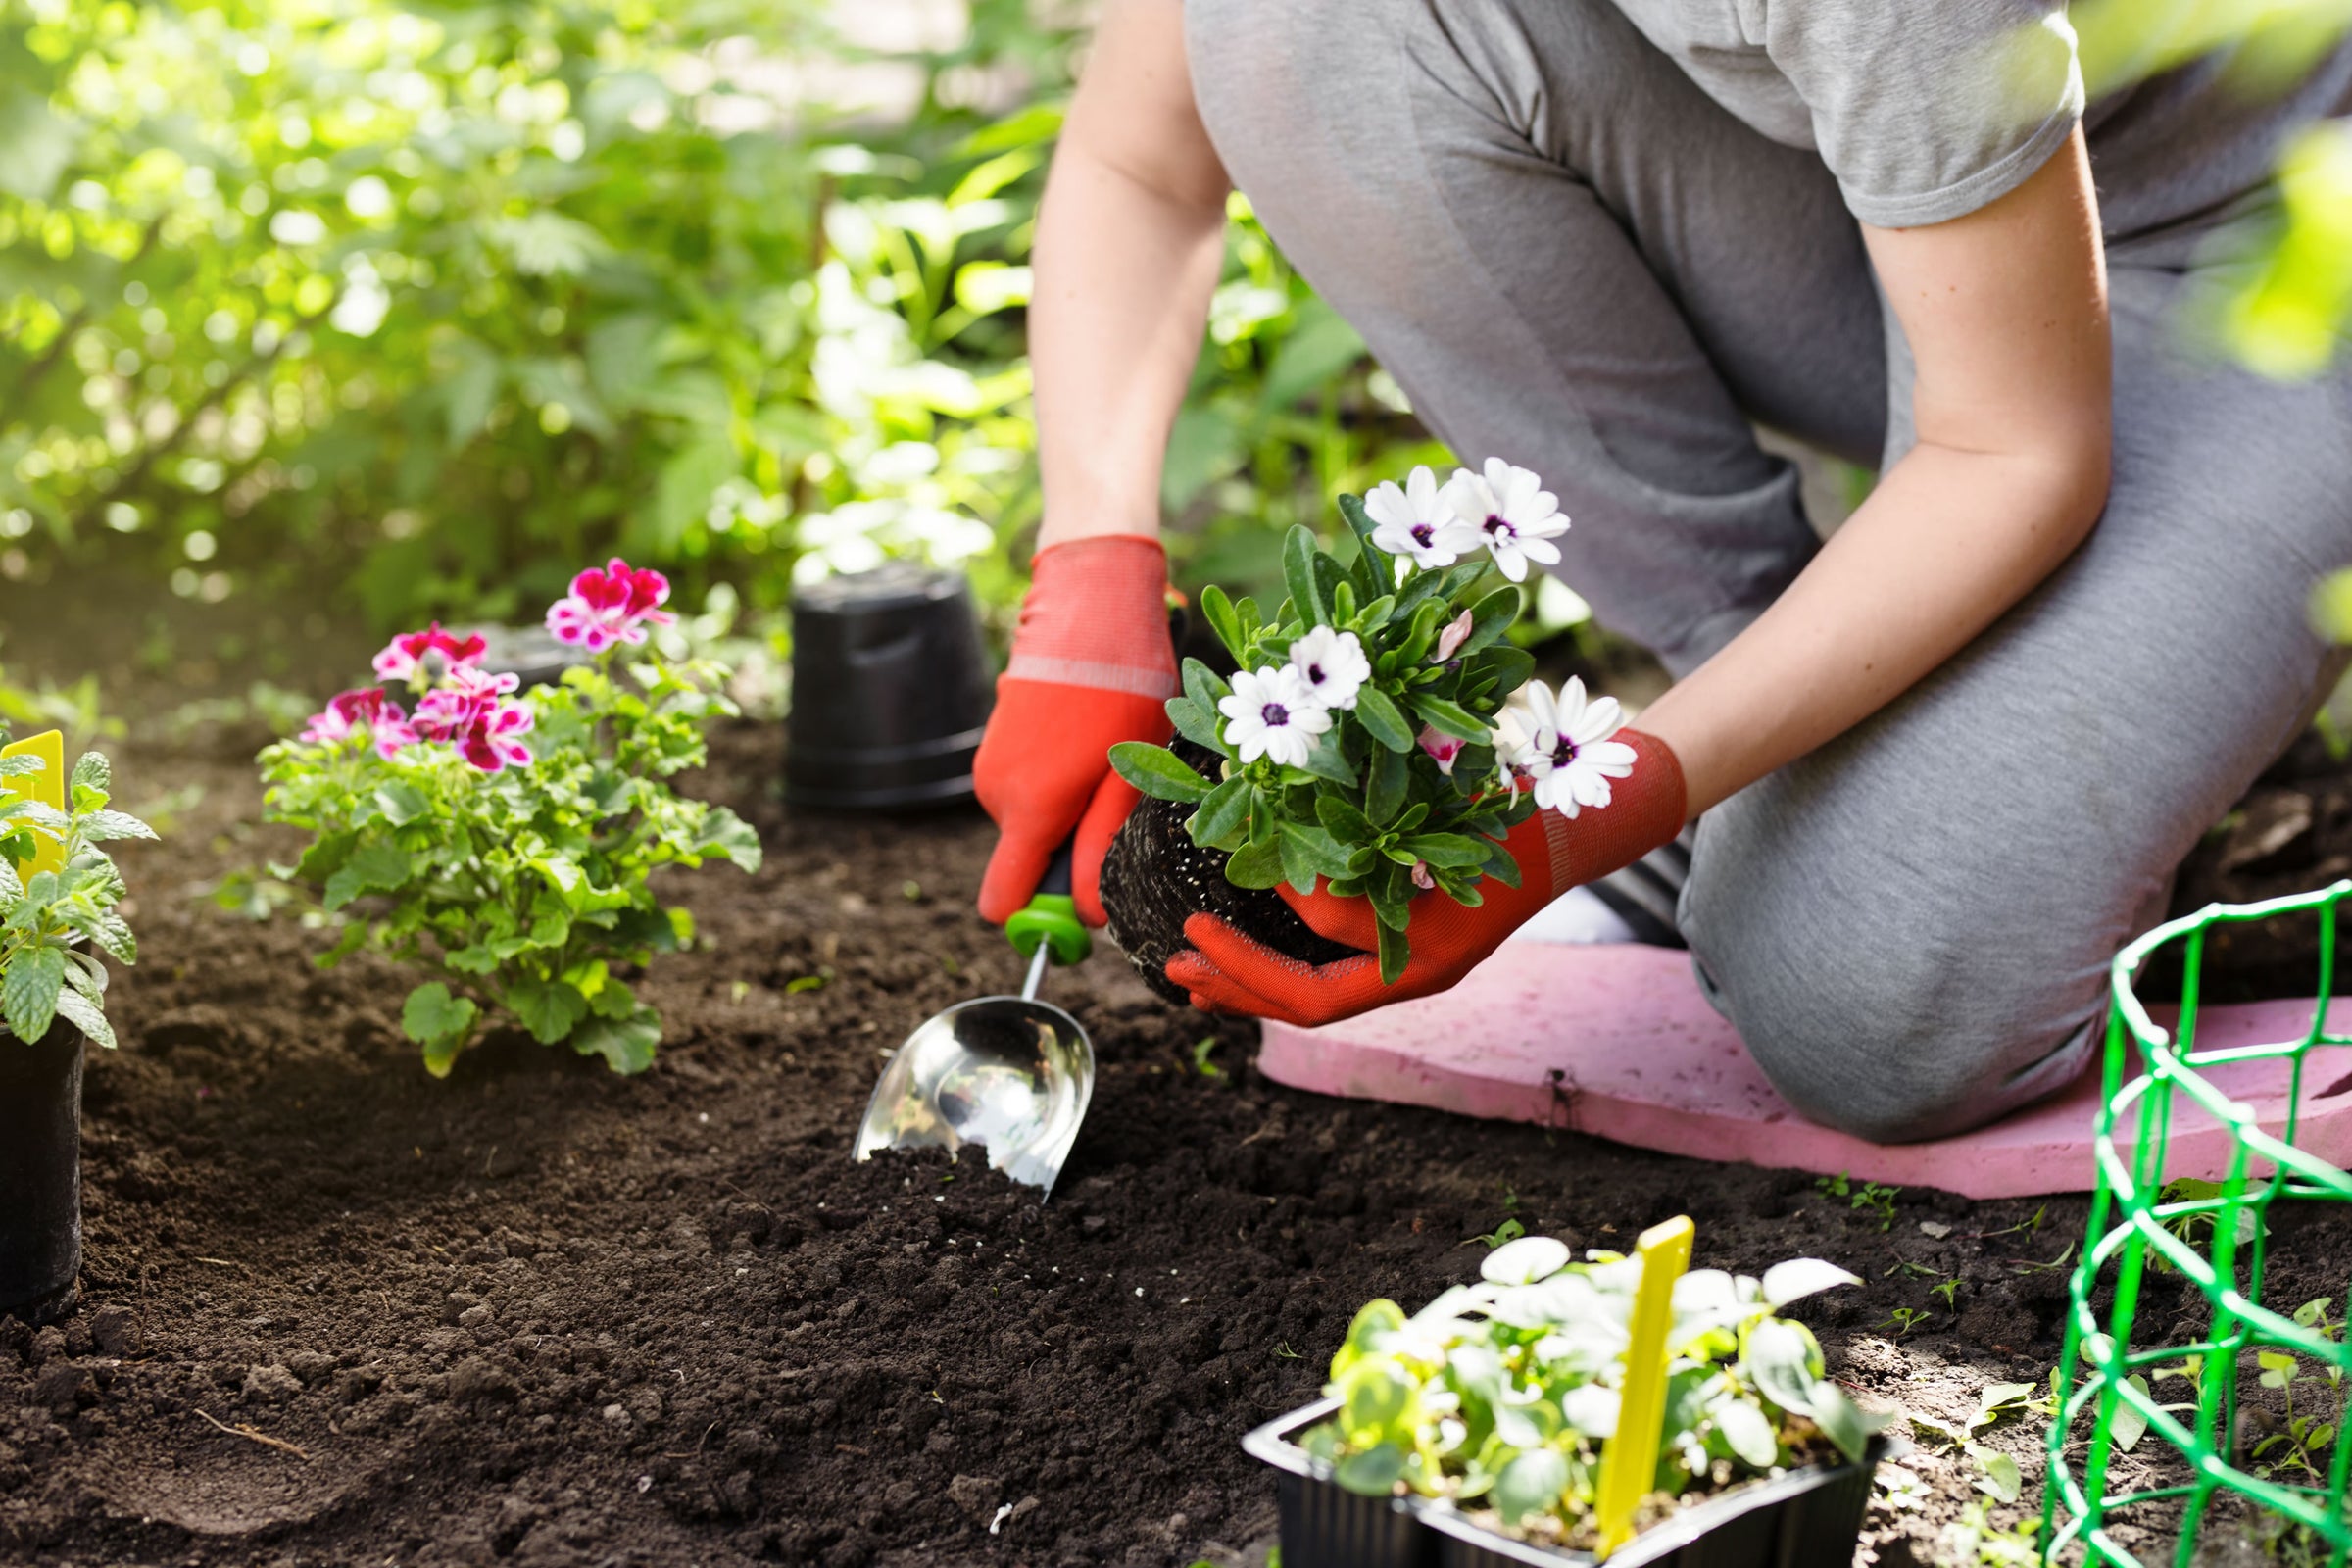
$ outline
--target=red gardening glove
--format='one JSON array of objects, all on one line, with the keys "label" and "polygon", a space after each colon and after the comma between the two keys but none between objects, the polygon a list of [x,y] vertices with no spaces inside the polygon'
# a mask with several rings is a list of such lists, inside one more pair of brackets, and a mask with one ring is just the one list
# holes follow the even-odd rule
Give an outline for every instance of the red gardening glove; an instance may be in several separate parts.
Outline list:
[{"label": "red gardening glove", "polygon": [[1027,904],[1054,852],[1074,831],[1073,891],[1077,912],[1090,925],[1105,924],[1097,884],[1108,844],[1141,797],[1108,766],[1107,750],[1121,741],[1165,742],[1172,732],[1164,703],[1181,689],[1167,623],[1165,554],[1156,540],[1123,533],[1083,538],[1039,552],[994,710],[973,765],[975,794],[1001,829],[977,901],[982,917],[1001,924]]},{"label": "red gardening glove", "polygon": [[1685,824],[1686,791],[1679,760],[1663,741],[1630,728],[1610,737],[1634,747],[1638,760],[1629,777],[1614,782],[1609,806],[1585,808],[1573,820],[1552,809],[1540,809],[1503,840],[1523,873],[1519,889],[1482,879],[1483,904],[1469,908],[1435,891],[1420,894],[1409,905],[1409,963],[1395,984],[1383,984],[1379,970],[1375,915],[1367,898],[1332,896],[1320,879],[1314,893],[1301,896],[1285,883],[1278,892],[1309,927],[1327,939],[1366,951],[1318,967],[1274,952],[1207,913],[1193,914],[1184,927],[1193,946],[1170,958],[1165,973],[1192,993],[1195,1006],[1206,1011],[1255,1015],[1308,1028],[1327,1024],[1389,1004],[1448,990],[1561,892],[1618,870],[1675,837]]}]

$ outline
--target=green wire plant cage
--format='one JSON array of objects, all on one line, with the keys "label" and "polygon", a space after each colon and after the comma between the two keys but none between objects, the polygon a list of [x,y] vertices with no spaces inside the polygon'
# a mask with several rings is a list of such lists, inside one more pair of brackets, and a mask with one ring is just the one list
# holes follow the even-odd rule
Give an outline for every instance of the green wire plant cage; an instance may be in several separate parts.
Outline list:
[{"label": "green wire plant cage", "polygon": [[[2314,1048],[2352,1045],[2352,1034],[2328,1032],[2338,924],[2350,880],[2317,893],[2241,906],[2215,906],[2153,930],[2125,949],[2113,961],[2102,1106],[2095,1125],[2096,1181],[2082,1255],[2070,1281],[2066,1342],[2054,1385],[2063,1395],[2050,1427],[2041,1551],[2044,1562],[2184,1568],[2248,1561],[2345,1568],[2352,1544],[2345,1503],[2352,1441],[2339,1437],[2352,1355],[2342,1325],[2348,1282],[2336,1281],[2332,1300],[2288,1301],[2267,1277],[2274,1207],[2283,1202],[2352,1202],[2352,1176],[2296,1146],[2307,1099],[2335,1087],[2304,1082]],[[2199,994],[2210,932],[2278,915],[2316,919],[2320,948],[2311,1019],[2298,1037],[2267,1043],[2198,1048]],[[2282,1119],[2261,1126],[2252,1107],[2214,1086],[2215,1067],[2273,1058],[2291,1081]],[[2132,988],[2144,962],[2177,950],[2181,987],[2178,1020],[2170,1032],[2154,1022]],[[2219,1126],[2226,1134],[2226,1167],[2215,1180],[2167,1177],[2167,1158],[2186,1135]],[[2161,1311],[2148,1299],[2152,1273],[2180,1275],[2179,1311]]]}]

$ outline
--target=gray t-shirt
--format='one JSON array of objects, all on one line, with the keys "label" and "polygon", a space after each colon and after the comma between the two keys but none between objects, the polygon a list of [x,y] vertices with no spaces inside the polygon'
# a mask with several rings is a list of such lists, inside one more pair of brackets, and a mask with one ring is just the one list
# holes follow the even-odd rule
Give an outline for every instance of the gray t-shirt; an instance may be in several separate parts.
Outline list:
[{"label": "gray t-shirt", "polygon": [[2263,184],[2286,137],[2318,117],[2352,111],[2352,45],[2336,47],[2298,83],[2252,92],[2215,56],[2087,101],[2076,37],[2063,0],[1615,0],[1620,10],[1711,97],[1761,133],[1784,144],[1818,149],[1857,219],[1884,227],[1918,226],[1962,217],[2004,195],[2035,172],[2080,121],[2086,126],[2105,227],[2111,239],[2132,236],[2211,213]]}]

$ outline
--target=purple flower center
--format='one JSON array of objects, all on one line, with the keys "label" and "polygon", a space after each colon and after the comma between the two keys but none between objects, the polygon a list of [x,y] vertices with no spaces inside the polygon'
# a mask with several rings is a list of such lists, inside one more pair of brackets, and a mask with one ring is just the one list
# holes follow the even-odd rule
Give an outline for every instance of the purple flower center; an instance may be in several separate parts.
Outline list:
[{"label": "purple flower center", "polygon": [[1576,744],[1566,736],[1561,735],[1549,753],[1552,765],[1556,768],[1566,767],[1575,760],[1579,754],[1579,750]]},{"label": "purple flower center", "polygon": [[1326,677],[1323,668],[1319,664],[1311,663],[1306,668],[1306,676],[1311,684],[1320,685]]},{"label": "purple flower center", "polygon": [[1281,703],[1266,703],[1261,709],[1261,720],[1269,728],[1286,727],[1290,721],[1290,716],[1286,708]]},{"label": "purple flower center", "polygon": [[1507,538],[1515,537],[1516,530],[1514,525],[1505,517],[1498,514],[1490,514],[1482,526],[1487,533]]},{"label": "purple flower center", "polygon": [[1434,526],[1428,522],[1414,524],[1409,531],[1411,537],[1417,545],[1426,548],[1432,544],[1434,537]]}]

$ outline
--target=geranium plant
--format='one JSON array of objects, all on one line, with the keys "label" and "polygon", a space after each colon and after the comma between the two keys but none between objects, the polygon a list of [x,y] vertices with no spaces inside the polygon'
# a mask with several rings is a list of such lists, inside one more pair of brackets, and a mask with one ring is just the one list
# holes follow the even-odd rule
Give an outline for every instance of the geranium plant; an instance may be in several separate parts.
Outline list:
[{"label": "geranium plant", "polygon": [[722,694],[725,670],[707,662],[667,660],[649,641],[649,628],[668,622],[666,579],[617,560],[580,573],[546,617],[551,632],[589,656],[555,684],[517,694],[517,677],[482,669],[483,639],[431,628],[396,638],[373,661],[382,684],[340,694],[296,737],[261,754],[270,816],[315,835],[296,867],[278,873],[317,886],[330,911],[370,898],[371,916],[351,921],[325,964],[368,944],[431,974],[406,995],[402,1024],[434,1074],[443,1076],[491,1016],[504,1013],[544,1044],[566,1043],[625,1073],[649,1066],[661,1038],[661,1019],[615,972],[691,939],[689,911],[661,905],[648,880],[658,868],[722,858],[752,872],[761,859],[756,833],[729,809],[677,796],[666,780],[705,760],[704,723],[736,710]]},{"label": "geranium plant", "polygon": [[1629,775],[1636,754],[1610,737],[1624,722],[1614,698],[1587,701],[1580,681],[1555,694],[1531,679],[1533,656],[1502,641],[1519,612],[1528,563],[1553,564],[1567,520],[1534,473],[1490,458],[1479,474],[1463,468],[1442,486],[1428,467],[1338,504],[1357,547],[1347,564],[1298,526],[1285,540],[1286,598],[1269,619],[1249,597],[1236,603],[1212,584],[1200,597],[1203,615],[1237,664],[1230,683],[1194,659],[1183,663],[1184,694],[1167,703],[1177,734],[1217,757],[1217,777],[1205,777],[1169,749],[1131,742],[1111,748],[1111,764],[1144,794],[1197,807],[1185,824],[1196,845],[1227,853],[1224,875],[1239,887],[1312,890],[1321,876],[1334,894],[1368,898],[1378,917],[1380,973],[1393,983],[1409,960],[1409,903],[1432,888],[1468,906],[1480,904],[1483,877],[1518,887],[1520,869],[1499,841],[1538,808],[1574,814],[1609,803],[1611,779]]},{"label": "geranium plant", "polygon": [[[1360,1310],[1334,1360],[1327,1393],[1341,1401],[1337,1413],[1300,1436],[1301,1447],[1334,1465],[1333,1480],[1353,1491],[1383,1496],[1401,1490],[1495,1516],[1491,1522],[1519,1536],[1579,1548],[1592,1545],[1592,1516],[1603,1444],[1615,1429],[1640,1261],[1598,1250],[1577,1264],[1564,1242],[1530,1236],[1494,1250],[1483,1262],[1481,1284],[1451,1288],[1410,1319],[1391,1300],[1375,1300]],[[1859,1464],[1885,1417],[1861,1412],[1828,1377],[1811,1331],[1777,1314],[1796,1298],[1860,1281],[1827,1261],[1800,1258],[1775,1265],[1759,1279],[1693,1270],[1675,1285],[1664,1430],[1653,1490],[1678,1498],[1790,1466],[1839,1457]]]},{"label": "geranium plant", "polygon": [[[68,781],[66,809],[31,799],[0,797],[0,1004],[7,1027],[22,1042],[38,1043],[60,1016],[96,1045],[112,1049],[117,1040],[104,1012],[108,973],[97,953],[128,965],[136,959],[136,938],[118,909],[126,886],[101,843],[157,837],[145,822],[110,807],[111,767],[104,755],[91,751],[76,760]],[[43,759],[22,754],[0,758],[0,777],[24,777],[43,770]],[[37,857],[55,863],[48,868],[31,870]],[[53,845],[57,855],[39,856]]]}]

